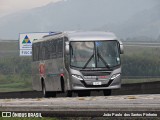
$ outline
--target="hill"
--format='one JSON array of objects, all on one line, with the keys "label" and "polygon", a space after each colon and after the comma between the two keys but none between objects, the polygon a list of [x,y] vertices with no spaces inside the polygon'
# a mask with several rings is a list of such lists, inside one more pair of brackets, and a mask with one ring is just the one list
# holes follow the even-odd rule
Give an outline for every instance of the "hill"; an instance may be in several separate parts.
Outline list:
[{"label": "hill", "polygon": [[158,36],[159,27],[159,23],[160,17],[158,13],[160,6],[155,7],[155,3],[151,1],[141,0],[137,1],[129,0],[123,0],[123,2],[119,2],[116,0],[100,0],[102,1],[96,0],[64,0],[66,1],[61,1],[57,3],[51,3],[45,6],[25,11],[13,14],[0,18],[0,39],[18,39],[19,33],[28,32],[44,32],[53,31],[76,30],[96,30],[100,28],[102,30],[109,30],[115,32],[119,36],[123,38],[136,36],[141,35],[150,36],[148,37]]}]

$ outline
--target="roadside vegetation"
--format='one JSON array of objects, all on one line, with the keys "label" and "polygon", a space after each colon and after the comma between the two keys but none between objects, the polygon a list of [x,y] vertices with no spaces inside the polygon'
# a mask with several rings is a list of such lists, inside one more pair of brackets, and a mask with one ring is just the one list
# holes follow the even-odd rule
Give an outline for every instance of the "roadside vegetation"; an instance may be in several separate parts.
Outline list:
[{"label": "roadside vegetation", "polygon": [[32,90],[31,79],[31,58],[22,57],[8,57],[6,58],[0,58],[0,92],[18,91],[25,91]]}]

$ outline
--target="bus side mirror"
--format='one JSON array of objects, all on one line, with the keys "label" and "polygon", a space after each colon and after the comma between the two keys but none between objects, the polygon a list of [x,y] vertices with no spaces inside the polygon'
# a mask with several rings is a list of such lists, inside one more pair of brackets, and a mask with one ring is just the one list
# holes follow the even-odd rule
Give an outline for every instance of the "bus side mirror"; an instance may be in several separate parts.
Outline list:
[{"label": "bus side mirror", "polygon": [[123,54],[124,53],[124,49],[123,44],[120,40],[119,42],[120,48],[120,54]]},{"label": "bus side mirror", "polygon": [[66,54],[69,54],[69,42],[65,42],[65,50]]}]

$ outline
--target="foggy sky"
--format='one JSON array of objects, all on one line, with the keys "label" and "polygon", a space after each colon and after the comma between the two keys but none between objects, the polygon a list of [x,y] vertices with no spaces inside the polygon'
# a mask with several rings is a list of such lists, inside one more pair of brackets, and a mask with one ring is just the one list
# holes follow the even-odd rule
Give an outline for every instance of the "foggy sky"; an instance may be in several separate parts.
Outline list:
[{"label": "foggy sky", "polygon": [[56,2],[61,0],[0,0],[0,16],[2,16],[16,12],[18,12],[22,10],[31,9],[36,7],[40,7],[45,5],[51,2]]}]

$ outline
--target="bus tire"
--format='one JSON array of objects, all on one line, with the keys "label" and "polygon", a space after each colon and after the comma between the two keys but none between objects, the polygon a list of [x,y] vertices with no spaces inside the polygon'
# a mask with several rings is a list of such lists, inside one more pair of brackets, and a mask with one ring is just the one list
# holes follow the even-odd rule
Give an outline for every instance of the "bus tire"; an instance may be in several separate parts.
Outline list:
[{"label": "bus tire", "polygon": [[107,90],[103,90],[104,97],[105,96],[110,96],[111,94],[111,89],[105,89]]},{"label": "bus tire", "polygon": [[43,97],[47,98],[50,97],[56,97],[56,92],[47,92],[46,90],[46,86],[43,80],[42,82],[42,89]]},{"label": "bus tire", "polygon": [[92,91],[86,90],[85,91],[81,90],[83,91],[78,91],[78,95],[79,97],[90,96],[91,92]]},{"label": "bus tire", "polygon": [[65,93],[66,89],[65,88],[64,78],[62,77],[60,78],[61,82],[61,89],[62,93]]}]

